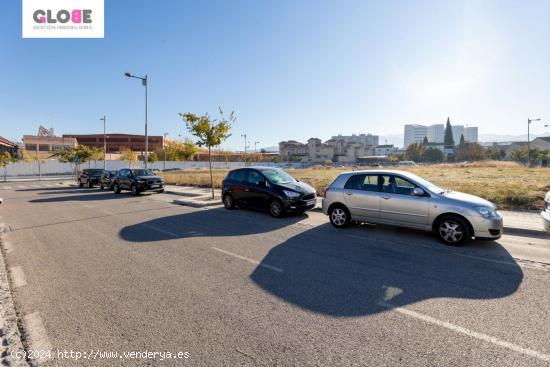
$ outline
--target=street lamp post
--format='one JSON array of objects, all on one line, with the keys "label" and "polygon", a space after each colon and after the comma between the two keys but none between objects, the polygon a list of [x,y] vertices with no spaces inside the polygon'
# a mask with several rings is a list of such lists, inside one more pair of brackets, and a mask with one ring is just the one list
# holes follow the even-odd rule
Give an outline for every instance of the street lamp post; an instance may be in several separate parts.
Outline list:
[{"label": "street lamp post", "polygon": [[527,122],[528,128],[527,145],[528,151],[528,155],[527,166],[529,167],[531,166],[530,153],[530,126],[532,122],[538,121],[542,120],[539,118],[533,119],[529,119],[529,117]]},{"label": "street lamp post", "polygon": [[149,168],[148,167],[148,110],[148,79],[146,74],[144,77],[140,77],[128,72],[124,74],[126,77],[140,79],[142,82],[142,84],[145,88],[145,152],[144,157],[145,169]]},{"label": "street lamp post", "polygon": [[106,118],[104,114],[103,118],[101,118],[99,119],[103,121],[104,135],[104,145],[103,149],[104,151],[104,155],[103,159],[104,165],[103,169],[106,170]]}]

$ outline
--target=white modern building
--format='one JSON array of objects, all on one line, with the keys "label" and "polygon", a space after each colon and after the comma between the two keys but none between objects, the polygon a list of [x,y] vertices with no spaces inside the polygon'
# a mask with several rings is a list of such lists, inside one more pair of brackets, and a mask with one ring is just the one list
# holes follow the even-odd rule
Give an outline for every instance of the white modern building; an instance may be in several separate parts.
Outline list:
[{"label": "white modern building", "polygon": [[423,125],[411,124],[406,124],[404,130],[404,147],[406,148],[410,145],[416,143],[422,143],[424,139],[428,134],[428,127]]},{"label": "white modern building", "polygon": [[354,134],[346,136],[340,134],[336,136],[332,136],[331,140],[340,141],[347,143],[351,143],[375,146],[379,144],[379,136],[375,135],[367,134]]},{"label": "white modern building", "polygon": [[[437,124],[426,126],[427,125],[411,124],[406,124],[404,128],[404,148],[406,148],[410,145],[416,143],[423,143],[425,136],[430,143],[441,144],[444,142],[445,126],[444,124]],[[452,133],[455,144],[459,143],[463,134],[466,142],[478,142],[478,127],[465,127],[462,125],[452,125]]]}]

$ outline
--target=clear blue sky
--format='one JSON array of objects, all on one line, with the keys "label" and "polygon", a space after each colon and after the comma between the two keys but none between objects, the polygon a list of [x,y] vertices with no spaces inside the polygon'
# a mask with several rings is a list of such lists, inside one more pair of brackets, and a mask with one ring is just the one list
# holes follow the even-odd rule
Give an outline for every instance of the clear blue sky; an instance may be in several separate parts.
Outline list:
[{"label": "clear blue sky", "polygon": [[[55,128],[56,133],[95,133],[103,129],[99,117],[106,113],[109,132],[143,133],[143,89],[138,82],[123,77],[125,71],[150,75],[150,133],[189,136],[177,112],[216,112],[218,106],[235,111],[239,118],[225,147],[242,148],[241,134],[246,132],[252,142],[259,140],[261,146],[270,146],[287,139],[305,140],[312,136],[326,139],[338,133],[402,134],[404,123],[438,123],[450,116],[452,122],[479,126],[480,133],[525,134],[527,117],[542,117],[550,124],[550,1],[321,1],[283,0],[185,1],[105,0],[105,39],[50,40],[21,38],[21,0],[2,1],[0,18],[0,135],[19,141],[23,134],[35,133],[39,124]],[[540,133],[545,130],[541,123],[533,128]]]}]

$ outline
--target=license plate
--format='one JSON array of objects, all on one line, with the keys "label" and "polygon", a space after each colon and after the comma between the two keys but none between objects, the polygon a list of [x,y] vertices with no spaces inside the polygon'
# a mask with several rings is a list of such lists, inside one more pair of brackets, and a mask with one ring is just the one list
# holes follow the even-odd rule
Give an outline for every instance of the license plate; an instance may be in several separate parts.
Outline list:
[{"label": "license plate", "polygon": [[310,205],[315,205],[316,201],[317,200],[310,200],[308,201],[307,202],[308,207]]},{"label": "license plate", "polygon": [[156,184],[152,185],[150,185],[150,188],[156,188],[160,187],[160,185]]}]

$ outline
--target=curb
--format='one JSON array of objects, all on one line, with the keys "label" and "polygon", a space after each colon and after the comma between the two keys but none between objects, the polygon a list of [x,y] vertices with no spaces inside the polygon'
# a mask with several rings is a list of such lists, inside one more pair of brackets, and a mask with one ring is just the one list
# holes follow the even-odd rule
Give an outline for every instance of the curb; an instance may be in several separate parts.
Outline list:
[{"label": "curb", "polygon": [[177,199],[173,199],[172,203],[180,205],[193,207],[197,208],[206,207],[210,206],[221,205],[221,201],[216,200],[214,201],[203,201],[193,200]]},{"label": "curb", "polygon": [[25,356],[24,348],[22,342],[20,333],[17,322],[17,315],[15,309],[5,261],[5,251],[2,244],[5,230],[5,227],[0,227],[0,323],[2,326],[2,332],[0,336],[1,344],[0,363],[7,366],[25,367],[29,366],[25,358],[16,358],[12,357],[12,353],[22,356]]},{"label": "curb", "polygon": [[550,234],[542,230],[531,229],[512,227],[508,227],[504,226],[504,234],[516,234],[531,237],[541,238],[545,239],[546,238],[550,238]]}]

